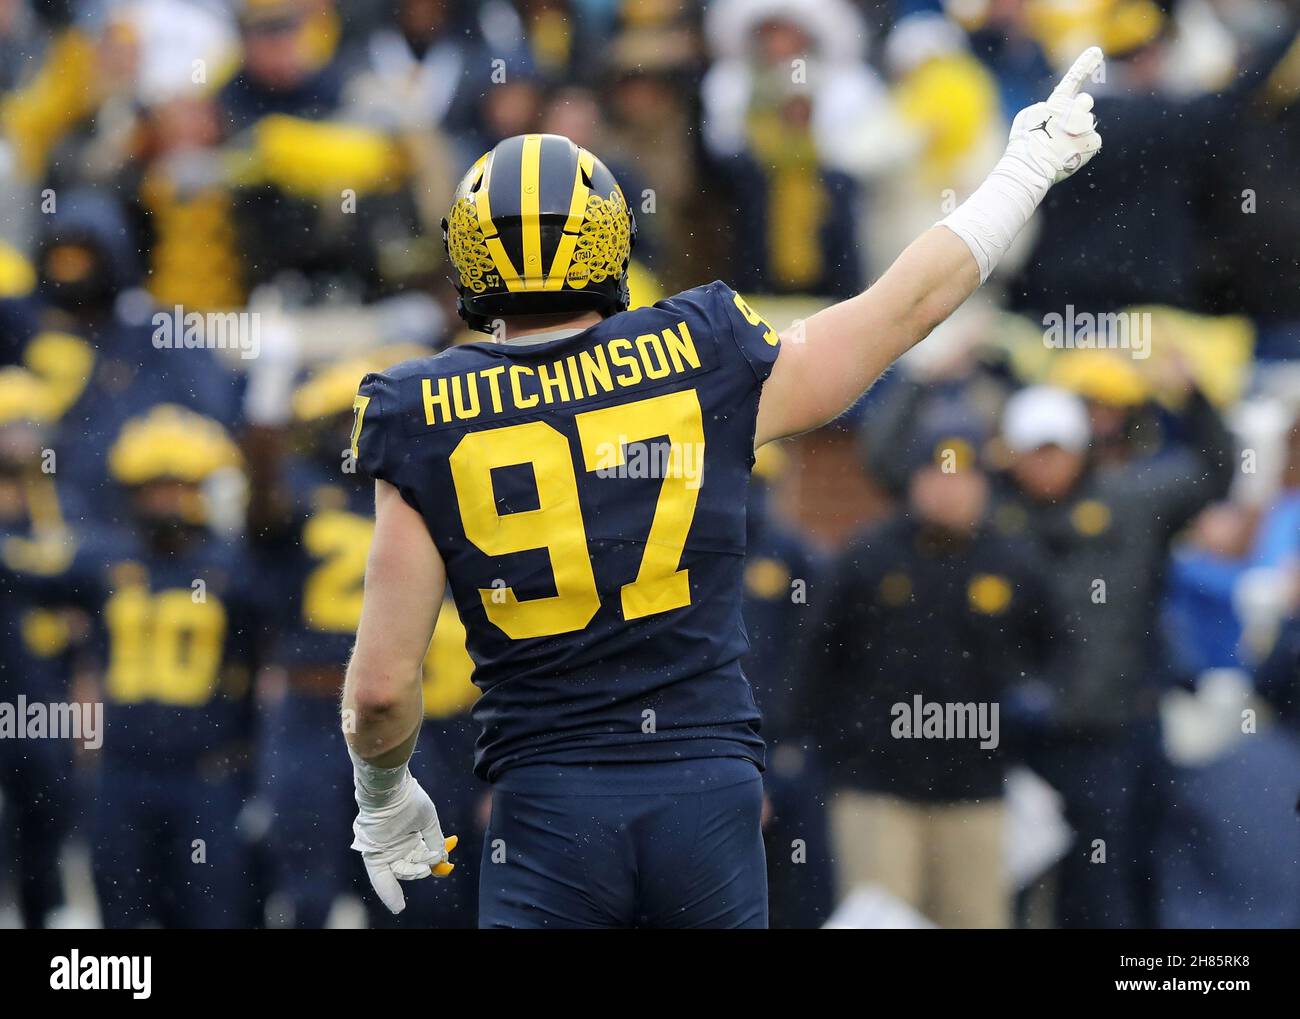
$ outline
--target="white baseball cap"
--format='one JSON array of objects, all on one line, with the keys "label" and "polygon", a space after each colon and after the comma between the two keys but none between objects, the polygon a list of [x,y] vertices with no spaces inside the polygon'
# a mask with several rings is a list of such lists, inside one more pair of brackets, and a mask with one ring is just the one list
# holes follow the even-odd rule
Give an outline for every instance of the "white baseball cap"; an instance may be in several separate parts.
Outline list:
[{"label": "white baseball cap", "polygon": [[1066,390],[1050,386],[1040,385],[1026,388],[1013,395],[1004,406],[1002,422],[1002,436],[1008,448],[1014,453],[1023,453],[1049,445],[1055,445],[1072,452],[1082,452],[1087,448],[1090,437],[1090,427],[1085,404],[1078,396]]}]

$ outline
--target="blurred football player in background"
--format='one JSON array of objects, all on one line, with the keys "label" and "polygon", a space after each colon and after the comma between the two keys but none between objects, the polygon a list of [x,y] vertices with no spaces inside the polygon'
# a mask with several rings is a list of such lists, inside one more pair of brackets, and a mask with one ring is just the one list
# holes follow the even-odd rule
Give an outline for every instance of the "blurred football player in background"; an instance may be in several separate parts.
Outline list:
[{"label": "blurred football player in background", "polygon": [[[60,703],[69,696],[71,634],[69,619],[41,604],[31,588],[60,575],[70,566],[73,545],[62,518],[53,476],[40,470],[50,405],[40,379],[21,368],[0,368],[0,591],[0,636],[6,651],[0,658],[0,702],[18,704],[20,695],[33,703]],[[23,925],[37,928],[51,922],[64,899],[59,866],[63,840],[71,826],[72,810],[70,745],[62,740],[0,739],[0,790],[5,798],[0,835],[16,865],[11,875]]]},{"label": "blurred football player in background", "polygon": [[78,601],[91,608],[99,629],[93,642],[98,680],[113,738],[105,742],[95,779],[91,842],[95,884],[105,924],[117,928],[147,923],[209,927],[240,925],[250,922],[250,879],[237,819],[248,790],[253,714],[254,628],[259,609],[250,564],[239,547],[208,532],[205,483],[242,466],[239,450],[218,423],[172,405],[162,405],[128,422],[109,452],[109,473],[125,490],[130,510],[129,524],[99,545],[79,552]]}]

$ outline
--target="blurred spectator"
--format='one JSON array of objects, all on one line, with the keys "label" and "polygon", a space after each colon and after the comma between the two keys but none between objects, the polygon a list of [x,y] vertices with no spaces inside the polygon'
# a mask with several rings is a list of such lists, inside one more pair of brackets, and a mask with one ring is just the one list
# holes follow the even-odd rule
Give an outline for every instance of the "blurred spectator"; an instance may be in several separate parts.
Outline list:
[{"label": "blurred spectator", "polygon": [[[977,455],[985,437],[969,413],[951,408],[922,425],[915,446],[905,511],[845,549],[819,602],[821,613],[807,660],[808,717],[830,772],[837,870],[841,897],[859,884],[877,883],[942,926],[1002,927],[1010,924],[1011,905],[1005,870],[1003,786],[999,701],[1025,668],[1041,669],[1054,622],[1040,568],[1027,548],[994,532],[984,524],[989,485]],[[962,719],[967,727],[955,732],[953,719]]]},{"label": "blurred spectator", "polygon": [[47,27],[35,14],[26,0],[0,0],[0,92],[11,92],[27,81],[36,70],[48,42]]},{"label": "blurred spectator", "polygon": [[1140,421],[1139,416],[1151,396],[1151,388],[1131,357],[1105,350],[1074,349],[1061,352],[1054,360],[1048,374],[1049,383],[1078,394],[1086,403],[1090,441],[1090,455],[1096,464],[1121,465],[1139,454],[1141,444],[1149,440],[1143,429],[1148,433],[1156,431],[1151,420]]},{"label": "blurred spectator", "polygon": [[1217,156],[1211,164],[1199,247],[1209,302],[1217,310],[1241,311],[1253,317],[1259,329],[1255,356],[1265,359],[1300,359],[1300,258],[1295,240],[1300,233],[1300,197],[1286,168],[1300,160],[1300,86],[1295,68],[1300,61],[1300,36],[1294,24],[1295,14],[1281,5],[1268,5],[1263,13],[1277,28],[1258,47],[1241,74],[1223,94],[1205,100],[1209,120],[1219,133],[1211,136]]},{"label": "blurred spectator", "polygon": [[[953,13],[968,31],[972,50],[990,69],[997,81],[1004,111],[1010,114],[1036,102],[1053,85],[1053,68],[1038,39],[1034,37],[1022,4],[1018,2],[988,2],[972,6],[969,11],[953,4]],[[942,9],[945,5],[936,2],[932,6]],[[931,6],[921,0],[921,6]]]},{"label": "blurred spectator", "polygon": [[[544,132],[563,135],[589,151],[602,153],[602,160],[615,176],[629,201],[635,203],[638,197],[650,193],[644,189],[644,182],[636,163],[624,162],[629,154],[613,139],[613,134],[603,115],[597,94],[589,87],[571,86],[554,91],[548,98],[542,117],[541,128]],[[653,266],[659,264],[659,236],[666,220],[671,218],[667,208],[659,209],[657,193],[655,202],[650,207],[643,201],[640,208],[635,208],[638,231],[633,257],[639,262],[647,262]]]},{"label": "blurred spectator", "polygon": [[808,292],[830,296],[851,296],[862,283],[856,229],[859,196],[853,178],[853,138],[865,116],[884,102],[883,87],[861,59],[867,29],[855,10],[839,0],[814,4],[803,0],[723,0],[709,8],[708,39],[716,60],[702,84],[704,141],[721,174],[731,180],[736,213],[735,262],[730,276],[737,289],[765,292]]},{"label": "blurred spectator", "polygon": [[741,662],[762,714],[768,766],[764,776],[766,799],[764,830],[769,880],[769,924],[776,929],[808,929],[820,927],[832,910],[834,890],[824,782],[817,753],[807,745],[806,723],[799,711],[806,679],[803,644],[807,634],[806,617],[823,567],[807,540],[777,520],[770,505],[769,482],[784,467],[785,451],[770,445],[759,452],[747,510],[747,546],[743,615],[751,649]]},{"label": "blurred spectator", "polygon": [[503,19],[506,10],[517,16],[518,45],[527,49],[538,72],[548,80],[591,80],[589,56],[601,44],[594,35],[586,5],[572,0],[514,0],[508,5],[501,0],[493,0],[486,6],[501,8],[503,12],[489,11],[488,16]]},{"label": "blurred spectator", "polygon": [[467,132],[467,136],[473,139],[471,151],[480,154],[506,138],[538,130],[545,96],[544,81],[528,63],[519,63],[505,68],[502,80],[484,92],[478,107],[478,131]]},{"label": "blurred spectator", "polygon": [[718,201],[721,190],[699,172],[703,149],[696,127],[699,118],[697,97],[701,46],[696,25],[679,17],[663,22],[630,18],[611,41],[603,83],[609,111],[609,126],[603,137],[615,161],[626,169],[615,170],[638,220],[638,254],[663,280],[667,293],[696,285],[705,275],[700,262],[721,262],[726,252],[717,250],[716,234],[726,232]]},{"label": "blurred spectator", "polygon": [[39,67],[33,69],[29,63],[21,66],[21,86],[5,94],[0,109],[0,117],[15,174],[33,182],[44,178],[51,154],[60,141],[93,113],[112,81],[112,74],[97,78],[98,53],[95,41],[90,34],[79,29],[65,27],[51,39]]},{"label": "blurred spectator", "polygon": [[[1250,699],[1246,678],[1228,673],[1212,673],[1201,682],[1196,698],[1185,697],[1178,713],[1185,734],[1168,744],[1176,765],[1155,806],[1160,829],[1156,845],[1159,926],[1169,928],[1293,928],[1300,917],[1300,835],[1294,816],[1295,784],[1288,778],[1300,773],[1300,740],[1293,713],[1286,713],[1287,700],[1297,689],[1293,658],[1288,691],[1261,684],[1259,690],[1268,703]],[[1283,712],[1283,725],[1266,716],[1270,707]]]},{"label": "blurred spectator", "polygon": [[1059,388],[1033,387],[1013,396],[1005,411],[1002,436],[1011,456],[1009,483],[998,496],[993,520],[1005,532],[1028,536],[1051,563],[1052,598],[1062,616],[1042,716],[1025,737],[1028,763],[1064,795],[1067,817],[1080,840],[1060,867],[1056,922],[1063,926],[1126,926],[1152,924],[1150,800],[1156,794],[1159,741],[1155,710],[1160,647],[1155,628],[1170,542],[1202,507],[1226,494],[1233,468],[1232,443],[1217,415],[1201,393],[1185,378],[1185,445],[1159,456],[1108,469],[1091,459],[1088,416],[1081,399]]},{"label": "blurred spectator", "polygon": [[487,38],[484,22],[488,9],[457,5],[445,0],[398,0],[390,23],[379,25],[348,58],[352,70],[345,90],[352,115],[381,128],[440,129],[459,142],[451,172],[455,178],[483,151],[466,137],[478,134],[480,107],[494,87],[511,82],[513,73],[532,67],[517,33],[517,20],[510,11],[506,20],[513,24]]},{"label": "blurred spectator", "polygon": [[858,438],[870,474],[896,498],[904,498],[918,454],[917,443],[925,442],[927,421],[946,417],[952,404],[964,408],[971,418],[971,424],[990,435],[996,431],[1005,401],[1017,384],[1006,367],[987,351],[985,356],[964,350],[954,362],[921,370],[916,367],[889,377],[870,394],[878,397],[865,409]]},{"label": "blurred spectator", "polygon": [[[941,16],[917,14],[902,19],[888,35],[884,56],[891,80],[889,113],[864,140],[875,151],[860,158],[861,172],[871,184],[867,232],[872,277],[877,277],[909,242],[968,197],[1000,155],[1006,139],[1006,125],[1000,111],[994,79],[969,50],[966,37],[957,24]],[[887,140],[878,137],[882,130],[891,135]]]},{"label": "blurred spectator", "polygon": [[807,96],[811,142],[819,158],[834,170],[850,171],[858,154],[854,130],[869,113],[884,102],[884,89],[876,73],[863,61],[867,39],[867,26],[855,8],[840,0],[723,0],[710,6],[706,24],[708,42],[714,61],[702,84],[704,138],[709,149],[717,157],[739,154],[748,148],[751,112],[770,109],[775,98],[790,94]]},{"label": "blurred spectator", "polygon": [[340,66],[326,48],[329,42],[314,31],[319,23],[306,0],[243,0],[238,16],[243,52],[242,67],[217,95],[228,133],[235,134],[248,128],[264,117],[276,114],[318,119],[336,112],[342,100],[343,80]]},{"label": "blurred spectator", "polygon": [[147,221],[149,291],[163,308],[180,306],[199,311],[232,309],[245,303],[245,278],[241,249],[232,218],[233,198],[222,173],[221,159],[213,149],[221,138],[218,111],[210,98],[202,95],[177,96],[145,109],[141,122],[137,201]]},{"label": "blurred spectator", "polygon": [[1242,623],[1237,613],[1236,588],[1248,566],[1246,558],[1254,522],[1252,514],[1244,508],[1224,501],[1207,507],[1192,522],[1187,540],[1174,550],[1170,563],[1164,622],[1167,658],[1175,674],[1170,678],[1187,682],[1210,669],[1239,667],[1242,663]]}]

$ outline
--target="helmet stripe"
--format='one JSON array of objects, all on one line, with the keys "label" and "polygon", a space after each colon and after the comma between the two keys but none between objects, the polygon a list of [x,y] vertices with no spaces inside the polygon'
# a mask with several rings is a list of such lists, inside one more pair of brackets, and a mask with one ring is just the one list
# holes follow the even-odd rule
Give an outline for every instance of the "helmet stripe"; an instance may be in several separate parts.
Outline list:
[{"label": "helmet stripe", "polygon": [[524,136],[521,157],[520,186],[520,206],[523,262],[521,271],[525,290],[541,289],[543,282],[541,225],[540,220],[541,157],[542,136],[537,133]]},{"label": "helmet stripe", "polygon": [[586,203],[590,190],[584,182],[584,175],[590,179],[594,166],[594,155],[584,148],[579,148],[574,181],[571,194],[569,213],[545,285],[545,290],[558,290],[562,288],[575,250],[579,230],[585,217]]},{"label": "helmet stripe", "polygon": [[508,290],[515,291],[522,289],[519,278],[506,252],[496,228],[493,223],[489,196],[494,158],[494,153],[489,153],[484,168],[482,182],[476,195],[475,204],[479,225],[482,230],[489,253]]}]

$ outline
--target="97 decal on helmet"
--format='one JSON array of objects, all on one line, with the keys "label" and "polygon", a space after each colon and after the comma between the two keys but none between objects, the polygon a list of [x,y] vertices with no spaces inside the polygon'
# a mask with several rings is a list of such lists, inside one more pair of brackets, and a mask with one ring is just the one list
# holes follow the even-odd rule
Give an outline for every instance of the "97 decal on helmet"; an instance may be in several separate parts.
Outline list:
[{"label": "97 decal on helmet", "polygon": [[636,221],[617,181],[600,160],[562,135],[530,134],[506,139],[476,161],[457,187],[449,215],[442,223],[445,244],[459,298],[458,312],[470,328],[490,332],[493,319],[506,316],[594,311],[607,315],[628,309],[628,268],[636,234]]}]

